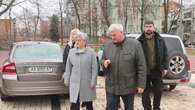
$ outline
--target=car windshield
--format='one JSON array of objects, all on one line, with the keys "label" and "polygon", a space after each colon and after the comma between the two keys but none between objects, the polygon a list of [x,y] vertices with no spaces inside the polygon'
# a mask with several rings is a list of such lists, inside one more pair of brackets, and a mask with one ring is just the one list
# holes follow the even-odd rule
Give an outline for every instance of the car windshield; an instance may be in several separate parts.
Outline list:
[{"label": "car windshield", "polygon": [[182,47],[180,42],[179,39],[175,38],[165,37],[163,37],[165,41],[165,43],[167,47],[168,53],[173,52],[171,51],[176,51],[184,53],[183,52]]},{"label": "car windshield", "polygon": [[43,44],[39,43],[41,44],[34,44],[20,45],[16,46],[13,56],[14,59],[62,59],[62,48],[61,50],[60,46],[54,45]]}]

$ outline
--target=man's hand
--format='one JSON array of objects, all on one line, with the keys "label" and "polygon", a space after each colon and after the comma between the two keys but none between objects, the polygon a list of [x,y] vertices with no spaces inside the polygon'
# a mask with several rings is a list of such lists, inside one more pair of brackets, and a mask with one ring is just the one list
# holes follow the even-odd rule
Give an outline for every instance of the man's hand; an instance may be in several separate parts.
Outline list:
[{"label": "man's hand", "polygon": [[142,94],[144,92],[144,88],[142,88],[138,87],[137,89],[137,93]]},{"label": "man's hand", "polygon": [[93,90],[97,89],[96,88],[96,86],[91,86],[90,88]]},{"label": "man's hand", "polygon": [[167,70],[161,70],[162,77],[163,77],[167,74]]},{"label": "man's hand", "polygon": [[111,64],[111,61],[108,59],[103,61],[105,62],[103,63],[105,68],[108,68],[109,64]]}]

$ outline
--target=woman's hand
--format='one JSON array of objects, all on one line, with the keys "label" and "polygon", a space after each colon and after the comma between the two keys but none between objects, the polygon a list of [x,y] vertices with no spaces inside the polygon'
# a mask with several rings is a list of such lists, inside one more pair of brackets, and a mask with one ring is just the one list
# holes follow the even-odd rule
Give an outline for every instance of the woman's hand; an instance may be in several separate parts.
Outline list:
[{"label": "woman's hand", "polygon": [[91,86],[90,88],[93,90],[97,89],[96,88],[96,86]]}]

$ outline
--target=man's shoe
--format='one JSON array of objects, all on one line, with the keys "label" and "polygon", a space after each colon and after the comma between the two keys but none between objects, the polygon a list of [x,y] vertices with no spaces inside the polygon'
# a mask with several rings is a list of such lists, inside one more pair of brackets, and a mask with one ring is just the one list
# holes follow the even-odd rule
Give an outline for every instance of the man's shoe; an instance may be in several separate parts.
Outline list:
[{"label": "man's shoe", "polygon": [[81,105],[82,107],[86,107],[86,105],[83,101]]}]

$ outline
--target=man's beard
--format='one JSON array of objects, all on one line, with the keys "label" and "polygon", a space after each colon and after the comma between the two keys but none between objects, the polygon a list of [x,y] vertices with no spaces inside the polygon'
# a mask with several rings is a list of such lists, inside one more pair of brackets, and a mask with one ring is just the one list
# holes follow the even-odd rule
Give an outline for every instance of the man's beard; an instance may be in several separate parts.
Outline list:
[{"label": "man's beard", "polygon": [[149,36],[153,34],[153,32],[149,30],[144,33]]}]

